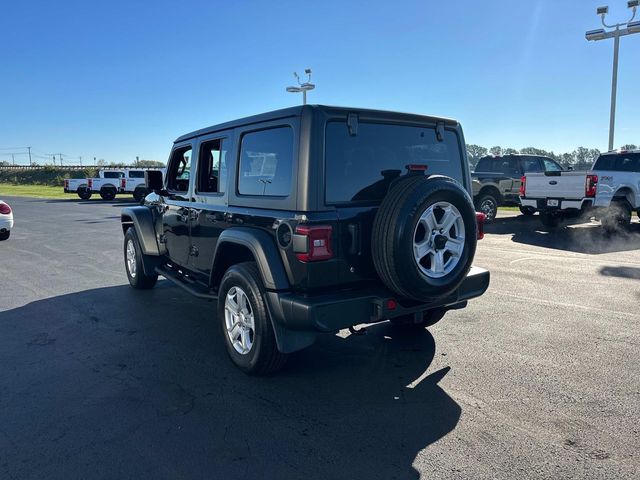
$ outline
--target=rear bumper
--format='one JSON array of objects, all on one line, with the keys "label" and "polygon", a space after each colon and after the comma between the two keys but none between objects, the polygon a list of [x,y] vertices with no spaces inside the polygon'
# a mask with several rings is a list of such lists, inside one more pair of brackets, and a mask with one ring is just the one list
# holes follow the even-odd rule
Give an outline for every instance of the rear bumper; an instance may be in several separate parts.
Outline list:
[{"label": "rear bumper", "polygon": [[[490,282],[490,272],[477,267],[473,267],[459,288],[451,294],[430,303],[423,303],[399,299],[390,291],[384,288],[353,290],[315,296],[303,296],[288,292],[267,292],[267,298],[277,337],[279,328],[289,331],[305,331],[311,333],[327,333],[363,323],[373,323],[408,314],[439,308],[447,310],[464,306],[467,300],[480,296],[487,290]],[[396,299],[396,308],[391,310],[386,307],[389,299]],[[283,351],[292,351],[284,347]]]},{"label": "rear bumper", "polygon": [[13,222],[14,224],[13,218],[6,218],[4,219],[0,219],[0,232],[5,232],[11,230],[13,227]]},{"label": "rear bumper", "polygon": [[[593,198],[584,198],[579,200],[556,198],[521,198],[521,205],[525,207],[531,207],[541,211],[576,210],[583,210],[593,207]],[[558,200],[558,206],[548,206],[548,200]]]}]

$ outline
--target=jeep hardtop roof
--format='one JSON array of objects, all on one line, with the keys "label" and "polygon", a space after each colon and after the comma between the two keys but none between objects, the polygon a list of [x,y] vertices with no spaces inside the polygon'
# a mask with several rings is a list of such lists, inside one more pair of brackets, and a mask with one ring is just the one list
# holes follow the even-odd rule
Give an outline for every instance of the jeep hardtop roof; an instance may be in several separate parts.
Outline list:
[{"label": "jeep hardtop roof", "polygon": [[215,125],[188,133],[177,138],[174,143],[178,143],[192,138],[232,128],[295,116],[300,116],[306,111],[311,112],[316,111],[328,114],[345,113],[356,113],[364,117],[369,116],[382,117],[391,121],[413,121],[423,123],[430,123],[443,122],[449,126],[458,126],[458,121],[449,118],[382,110],[348,107],[317,105],[301,105],[255,115]]}]

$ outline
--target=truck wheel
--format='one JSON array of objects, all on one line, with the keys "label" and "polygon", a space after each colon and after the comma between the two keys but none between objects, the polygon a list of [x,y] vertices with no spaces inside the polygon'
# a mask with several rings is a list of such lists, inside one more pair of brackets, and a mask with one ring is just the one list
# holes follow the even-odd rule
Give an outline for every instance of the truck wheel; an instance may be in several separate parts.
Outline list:
[{"label": "truck wheel", "polygon": [[114,187],[105,187],[100,190],[100,195],[103,200],[105,200],[109,201],[114,199],[117,193]]},{"label": "truck wheel", "polygon": [[86,187],[79,187],[77,191],[78,197],[84,200],[87,200],[91,198],[92,194],[91,190],[90,190]]},{"label": "truck wheel", "polygon": [[556,214],[551,213],[547,212],[541,212],[540,214],[540,218],[541,222],[545,227],[550,228],[556,228],[559,224],[560,217]]},{"label": "truck wheel", "polygon": [[602,225],[607,233],[612,233],[617,230],[627,227],[630,223],[632,214],[631,207],[626,200],[614,200],[604,214],[601,220]]},{"label": "truck wheel", "polygon": [[3,241],[9,239],[10,235],[10,230],[9,230],[5,232],[0,232],[0,241]]},{"label": "truck wheel", "polygon": [[227,351],[234,364],[247,374],[262,375],[274,372],[282,368],[288,356],[278,350],[272,325],[264,300],[264,287],[257,266],[254,262],[246,262],[231,266],[224,275],[221,281],[219,292],[217,313]]},{"label": "truck wheel", "polygon": [[150,289],[154,287],[158,278],[158,274],[147,275],[144,271],[143,264],[143,254],[137,234],[134,228],[130,227],[125,233],[124,246],[124,252],[125,268],[130,285],[136,289]]},{"label": "truck wheel", "polygon": [[390,321],[395,327],[404,328],[424,328],[432,326],[439,322],[444,316],[447,310],[439,309],[433,309],[422,312],[422,317],[416,321],[416,316],[413,314],[405,315],[390,319]]},{"label": "truck wheel", "polygon": [[146,188],[136,188],[133,193],[133,197],[136,202],[142,202],[142,201],[146,196],[148,192],[147,192]]},{"label": "truck wheel", "polygon": [[440,176],[409,176],[397,181],[383,200],[374,220],[372,232],[372,251],[375,269],[385,285],[400,296],[421,301],[429,301],[447,295],[456,289],[468,274],[475,253],[477,238],[477,228],[475,211],[470,197],[460,184],[450,177]]},{"label": "truck wheel", "polygon": [[494,195],[490,194],[482,194],[478,199],[475,204],[478,211],[484,213],[486,217],[485,223],[490,223],[494,221],[497,214],[498,205],[498,201]]},{"label": "truck wheel", "polygon": [[519,208],[521,213],[526,216],[531,216],[535,214],[536,210],[535,208],[528,206],[520,206]]}]

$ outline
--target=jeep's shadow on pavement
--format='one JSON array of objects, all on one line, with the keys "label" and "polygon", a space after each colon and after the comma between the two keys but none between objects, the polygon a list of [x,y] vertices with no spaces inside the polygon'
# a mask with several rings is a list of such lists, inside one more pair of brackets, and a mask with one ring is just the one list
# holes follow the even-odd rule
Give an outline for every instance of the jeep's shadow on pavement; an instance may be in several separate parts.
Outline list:
[{"label": "jeep's shadow on pavement", "polygon": [[52,203],[75,204],[79,205],[92,204],[110,205],[119,208],[125,206],[136,205],[140,204],[134,200],[129,196],[119,198],[117,197],[112,200],[104,200],[97,196],[97,197],[86,200],[71,197],[62,199],[44,199],[38,201],[44,201],[47,203]]},{"label": "jeep's shadow on pavement", "polygon": [[135,291],[127,285],[90,290],[41,300],[0,313],[0,320],[0,478],[227,478],[419,478],[412,464],[421,450],[454,430],[462,411],[456,402],[437,384],[449,369],[426,373],[434,356],[435,342],[428,330],[403,334],[386,322],[370,327],[366,336],[324,336],[311,348],[291,356],[288,366],[275,377],[249,377],[238,371],[227,357],[215,317],[214,304],[194,298],[163,281],[152,291]]},{"label": "jeep's shadow on pavement", "polygon": [[562,250],[588,254],[601,254],[634,250],[640,248],[640,225],[635,218],[628,227],[622,227],[613,232],[606,232],[599,223],[585,218],[568,219],[564,221],[555,229],[550,229],[541,225],[538,215],[533,216],[514,216],[499,218],[485,228],[485,232],[489,234],[510,235],[513,242],[552,249]]}]

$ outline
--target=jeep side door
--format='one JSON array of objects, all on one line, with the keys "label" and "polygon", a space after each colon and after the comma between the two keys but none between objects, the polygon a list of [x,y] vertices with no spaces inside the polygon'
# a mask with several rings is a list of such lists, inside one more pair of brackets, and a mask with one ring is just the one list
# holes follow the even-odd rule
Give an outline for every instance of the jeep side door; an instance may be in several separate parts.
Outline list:
[{"label": "jeep side door", "polygon": [[190,230],[191,240],[189,269],[208,279],[212,268],[213,256],[218,238],[223,230],[229,226],[227,210],[228,200],[229,172],[234,171],[231,166],[232,132],[212,134],[201,138],[196,156],[197,162],[191,198]]},{"label": "jeep side door", "polygon": [[169,259],[176,264],[181,266],[186,267],[189,256],[190,239],[189,235],[190,191],[190,180],[192,148],[191,144],[183,144],[174,148],[168,166],[165,182],[167,193],[160,198],[163,210],[162,228],[163,234],[162,240],[164,241]]}]

